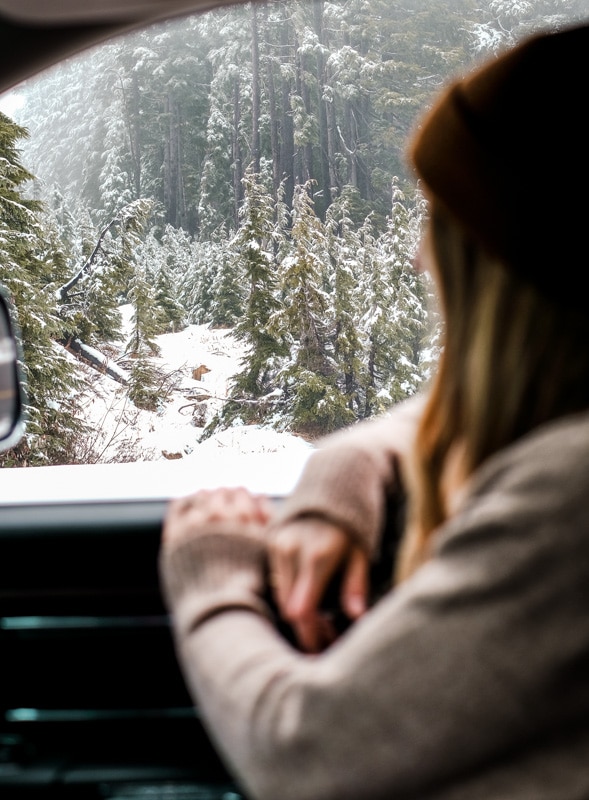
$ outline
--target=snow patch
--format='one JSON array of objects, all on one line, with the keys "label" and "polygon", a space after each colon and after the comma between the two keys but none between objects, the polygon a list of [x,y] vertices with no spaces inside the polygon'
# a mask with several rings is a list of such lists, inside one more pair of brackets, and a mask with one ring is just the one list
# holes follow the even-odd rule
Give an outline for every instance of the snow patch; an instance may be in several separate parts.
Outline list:
[{"label": "snow patch", "polygon": [[[89,473],[85,467],[47,467],[26,470],[30,487],[31,472],[38,472],[40,484],[28,493],[30,497],[50,499],[61,495],[58,488],[62,482],[70,497],[106,496],[111,497],[165,497],[179,495],[202,486],[245,485],[253,491],[284,493],[291,489],[313,447],[300,437],[265,427],[244,425],[231,427],[200,442],[204,427],[222,407],[244,354],[243,347],[228,330],[215,329],[205,325],[190,325],[180,332],[163,334],[155,339],[161,353],[151,360],[163,375],[160,405],[156,411],[139,410],[129,401],[127,388],[87,366],[82,366],[88,386],[81,399],[84,420],[91,430],[87,443],[89,458],[98,462]],[[124,355],[124,344],[130,334],[132,306],[121,306],[123,334],[117,357],[108,360],[110,366]],[[3,497],[18,496],[16,484],[6,485],[6,477],[2,474],[0,483]]]}]

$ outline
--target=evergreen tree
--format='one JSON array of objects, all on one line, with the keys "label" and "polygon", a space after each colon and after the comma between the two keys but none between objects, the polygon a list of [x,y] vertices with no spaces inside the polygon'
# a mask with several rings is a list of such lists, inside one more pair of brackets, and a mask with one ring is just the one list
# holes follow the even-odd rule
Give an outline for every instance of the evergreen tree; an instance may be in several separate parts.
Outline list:
[{"label": "evergreen tree", "polygon": [[240,322],[244,311],[244,274],[241,253],[235,253],[228,242],[228,247],[219,250],[215,274],[210,286],[210,300],[208,304],[207,317],[213,327],[231,327]]},{"label": "evergreen tree", "polygon": [[364,343],[359,324],[358,310],[361,306],[361,298],[358,293],[358,268],[357,255],[360,249],[360,243],[352,220],[349,215],[348,192],[341,199],[330,207],[326,223],[330,238],[330,245],[332,273],[330,282],[333,287],[332,294],[334,325],[334,354],[339,384],[349,409],[357,416],[361,416],[363,404],[362,397],[362,387],[365,382],[365,369],[362,359]]},{"label": "evergreen tree", "polygon": [[422,207],[418,206],[412,211],[407,210],[402,193],[394,182],[393,187],[393,205],[386,232],[377,239],[369,218],[360,231],[362,245],[361,250],[363,263],[361,292],[364,299],[364,312],[361,321],[361,328],[366,338],[366,381],[364,389],[365,404],[364,416],[369,416],[414,393],[425,377],[421,370],[421,351],[428,327],[426,293],[422,278],[414,270],[412,264],[417,244]]},{"label": "evergreen tree", "polygon": [[102,229],[93,243],[87,242],[84,263],[77,268],[73,276],[59,288],[58,293],[61,303],[60,312],[65,322],[66,339],[80,339],[87,344],[98,345],[102,342],[119,340],[121,336],[119,305],[135,272],[135,253],[139,248],[153,205],[151,201],[142,199],[133,202],[121,209]]},{"label": "evergreen tree", "polygon": [[308,186],[296,187],[293,204],[292,253],[282,262],[282,281],[283,307],[279,316],[280,327],[290,346],[290,356],[281,370],[280,381],[288,409],[287,424],[292,429],[312,436],[321,435],[353,421],[353,414],[348,407],[345,396],[337,386],[336,373],[332,355],[329,351],[329,332],[333,322],[329,317],[330,299],[324,287],[329,254],[325,228],[315,213]]},{"label": "evergreen tree", "polygon": [[228,244],[225,234],[219,234],[208,241],[191,241],[186,232],[179,230],[172,235],[172,230],[167,229],[162,241],[168,252],[167,262],[170,267],[171,273],[178,286],[179,299],[186,312],[188,323],[201,324],[213,322],[212,308],[215,301],[215,286],[219,285],[217,277],[221,267],[227,260]]},{"label": "evergreen tree", "polygon": [[[130,337],[126,345],[126,353],[131,357],[131,365],[128,391],[130,400],[139,408],[155,412],[160,401],[161,377],[151,358],[160,354],[160,349],[154,339],[165,326],[165,315],[156,302],[156,291],[152,282],[148,280],[147,271],[143,263],[133,262],[133,273],[128,285],[127,298],[133,306]],[[130,249],[130,257],[134,250]]]},{"label": "evergreen tree", "polygon": [[218,229],[223,226],[235,227],[236,220],[234,192],[231,179],[232,161],[232,128],[231,119],[228,115],[230,111],[229,102],[224,96],[219,97],[219,93],[215,91],[217,77],[211,85],[211,109],[207,122],[207,153],[203,164],[200,187],[200,197],[198,211],[200,226],[200,239],[207,239]]},{"label": "evergreen tree", "polygon": [[158,333],[175,332],[181,331],[186,325],[186,314],[179,300],[177,288],[166,265],[162,264],[155,280],[155,294],[154,301],[160,323]]},{"label": "evergreen tree", "polygon": [[129,161],[129,154],[126,147],[121,149],[120,144],[126,142],[125,116],[121,104],[120,91],[115,93],[115,102],[109,105],[102,123],[105,127],[105,136],[104,143],[105,153],[102,167],[99,177],[99,186],[103,218],[109,218],[115,215],[119,209],[131,203],[136,199],[132,179],[132,167]]},{"label": "evergreen tree", "polygon": [[156,411],[161,401],[161,376],[145,352],[141,351],[133,360],[130,372],[128,391],[129,398],[137,408],[149,411]]},{"label": "evergreen tree", "polygon": [[423,205],[415,205],[408,209],[403,194],[393,182],[393,201],[387,229],[380,239],[379,244],[382,251],[383,267],[390,289],[391,302],[387,316],[390,329],[390,342],[392,346],[387,352],[388,368],[383,370],[383,387],[394,404],[417,392],[425,377],[422,370],[421,355],[428,330],[427,293],[422,276],[412,267],[418,243],[416,233],[421,227],[421,216]]},{"label": "evergreen tree", "polygon": [[136,265],[133,276],[130,282],[127,296],[132,305],[133,309],[131,320],[131,334],[126,345],[126,352],[135,357],[142,355],[159,355],[159,348],[155,341],[155,337],[160,333],[163,323],[163,316],[155,301],[155,289],[147,278],[145,268],[141,265]]},{"label": "evergreen tree", "polygon": [[0,112],[0,280],[13,298],[22,336],[24,361],[23,371],[27,384],[27,428],[24,440],[2,458],[2,463],[9,466],[35,464],[66,463],[74,459],[77,440],[83,428],[76,416],[75,393],[79,385],[64,352],[55,341],[61,334],[61,324],[57,311],[55,293],[49,289],[52,275],[62,269],[60,258],[48,250],[40,223],[40,204],[24,198],[24,191],[32,176],[22,165],[17,145],[28,133]]},{"label": "evergreen tree", "polygon": [[242,362],[242,369],[235,377],[234,394],[243,394],[249,398],[259,398],[271,389],[275,360],[283,351],[282,342],[270,331],[270,322],[279,306],[276,294],[276,267],[274,261],[274,209],[272,199],[260,185],[259,176],[249,173],[244,179],[245,198],[240,215],[240,227],[232,243],[232,249],[242,271],[247,292],[243,314],[234,330],[236,337],[246,344],[246,354]]},{"label": "evergreen tree", "polygon": [[181,331],[186,325],[186,312],[182,305],[173,262],[165,244],[157,239],[153,227],[138,250],[136,256],[136,262],[145,272],[145,278],[150,285],[154,287],[154,308],[158,323],[156,334]]},{"label": "evergreen tree", "polygon": [[483,11],[483,19],[473,23],[470,32],[472,46],[476,53],[487,55],[491,52],[496,52],[505,47],[514,45],[520,39],[542,29],[558,29],[572,24],[575,19],[581,22],[587,18],[587,8],[585,0],[547,0],[535,0],[531,2],[513,2],[513,0],[493,0]]},{"label": "evergreen tree", "polygon": [[125,202],[149,195],[162,204],[165,221],[205,240],[221,227],[235,231],[243,195],[241,179],[252,159],[271,177],[273,198],[284,179],[286,206],[292,207],[293,184],[316,180],[316,211],[322,220],[329,205],[348,186],[356,189],[357,207],[349,210],[357,225],[372,211],[378,230],[383,230],[390,207],[390,183],[396,175],[406,193],[409,185],[404,156],[406,140],[422,108],[447,78],[464,70],[475,56],[512,42],[539,27],[554,27],[586,15],[586,0],[497,0],[482,6],[473,0],[410,0],[402,4],[381,0],[316,0],[312,4],[276,2],[253,16],[252,10],[240,5],[136,33],[61,66],[41,82],[29,81],[22,92],[25,102],[19,118],[33,132],[26,159],[42,180],[38,191],[48,193],[57,185],[69,202],[83,202],[103,225]]},{"label": "evergreen tree", "polygon": [[394,339],[392,327],[387,312],[393,305],[391,290],[384,267],[382,255],[378,248],[371,219],[367,218],[359,232],[361,273],[361,294],[363,298],[363,314],[360,321],[360,327],[365,338],[365,382],[363,387],[364,405],[362,416],[368,417],[380,411],[391,403],[391,397],[382,393],[383,385],[386,381],[391,368]]}]

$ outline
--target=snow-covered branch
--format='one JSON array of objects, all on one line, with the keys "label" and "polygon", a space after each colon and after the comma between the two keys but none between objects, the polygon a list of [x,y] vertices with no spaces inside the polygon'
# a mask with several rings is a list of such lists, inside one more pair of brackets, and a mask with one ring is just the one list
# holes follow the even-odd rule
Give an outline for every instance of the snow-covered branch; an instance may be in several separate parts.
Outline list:
[{"label": "snow-covered branch", "polygon": [[80,269],[67,283],[62,285],[57,291],[57,299],[65,303],[68,299],[69,291],[76,286],[83,276],[89,273],[102,247],[103,242],[107,234],[115,225],[119,224],[120,221],[119,214],[104,227],[100,233],[94,248]]}]

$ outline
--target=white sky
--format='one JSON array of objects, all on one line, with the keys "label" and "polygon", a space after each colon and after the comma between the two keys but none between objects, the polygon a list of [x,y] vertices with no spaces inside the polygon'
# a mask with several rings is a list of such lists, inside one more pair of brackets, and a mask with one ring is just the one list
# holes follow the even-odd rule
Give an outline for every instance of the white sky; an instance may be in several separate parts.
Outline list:
[{"label": "white sky", "polygon": [[16,112],[24,105],[24,98],[17,92],[11,90],[6,93],[0,94],[0,111],[10,118],[12,118]]}]

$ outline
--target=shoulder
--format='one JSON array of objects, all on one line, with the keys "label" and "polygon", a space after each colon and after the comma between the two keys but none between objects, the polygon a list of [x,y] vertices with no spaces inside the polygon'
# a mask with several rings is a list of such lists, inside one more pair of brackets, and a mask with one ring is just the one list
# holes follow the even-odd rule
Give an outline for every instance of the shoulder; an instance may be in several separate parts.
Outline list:
[{"label": "shoulder", "polygon": [[528,502],[533,499],[540,509],[563,511],[566,503],[578,501],[581,508],[589,507],[589,411],[556,420],[539,427],[489,459],[473,476],[465,505],[478,501],[487,495],[499,492],[506,496],[519,497]]},{"label": "shoulder", "polygon": [[542,426],[490,458],[473,476],[457,514],[441,528],[436,539],[436,549],[439,554],[463,557],[478,564],[485,563],[494,572],[525,570],[556,573],[559,565],[568,572],[589,573],[589,558],[582,557],[583,552],[589,556],[589,412],[560,419]]},{"label": "shoulder", "polygon": [[573,462],[589,463],[589,410],[580,413],[566,416],[540,426],[518,440],[512,445],[489,459],[481,471],[482,476],[505,464],[522,464],[526,459],[530,468],[534,462],[537,469],[543,472],[555,471]]}]

